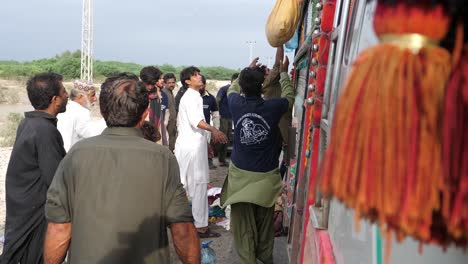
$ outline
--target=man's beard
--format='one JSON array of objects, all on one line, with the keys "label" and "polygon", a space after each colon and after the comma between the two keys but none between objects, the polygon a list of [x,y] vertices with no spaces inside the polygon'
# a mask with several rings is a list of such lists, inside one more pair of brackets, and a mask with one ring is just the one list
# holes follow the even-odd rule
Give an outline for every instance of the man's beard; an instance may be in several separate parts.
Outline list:
[{"label": "man's beard", "polygon": [[68,102],[68,99],[67,99],[63,101],[62,104],[59,109],[58,113],[64,113],[66,111],[66,107]]},{"label": "man's beard", "polygon": [[90,102],[89,98],[86,96],[84,98],[84,102],[83,107],[88,108],[86,109],[91,110],[91,108],[92,108],[94,104]]}]

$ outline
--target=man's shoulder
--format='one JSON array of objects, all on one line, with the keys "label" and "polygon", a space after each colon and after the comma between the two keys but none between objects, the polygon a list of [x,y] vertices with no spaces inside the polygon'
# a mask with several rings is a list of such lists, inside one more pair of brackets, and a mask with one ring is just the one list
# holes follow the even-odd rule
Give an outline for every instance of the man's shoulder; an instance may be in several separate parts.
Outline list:
[{"label": "man's shoulder", "polygon": [[122,154],[133,151],[141,152],[145,156],[149,155],[153,157],[156,156],[170,158],[174,154],[165,146],[160,145],[140,137],[135,137],[127,138],[123,141],[116,138],[110,137],[106,135],[99,135],[97,136],[83,139],[78,142],[70,149],[69,154],[76,153],[81,153],[85,155],[95,155],[100,150],[107,152],[122,153]]},{"label": "man's shoulder", "polygon": [[184,94],[184,93],[188,90],[182,87],[178,90],[178,91],[176,96],[180,96]]},{"label": "man's shoulder", "polygon": [[245,98],[238,93],[231,93],[227,96],[229,105],[230,109],[231,108],[242,103],[242,101],[243,103]]},{"label": "man's shoulder", "polygon": [[235,99],[240,99],[244,97],[242,96],[238,93],[237,92],[233,92],[233,93],[228,94],[228,96],[227,96],[230,100]]},{"label": "man's shoulder", "polygon": [[48,133],[55,131],[59,132],[58,131],[56,126],[52,120],[43,118],[33,117],[26,117],[21,123],[24,129],[28,129],[32,131],[36,134],[45,134],[45,136],[48,136]]},{"label": "man's shoulder", "polygon": [[269,109],[283,109],[280,107],[287,107],[289,104],[289,100],[288,102],[287,98],[281,97],[277,98],[272,98],[270,99],[265,101],[264,105]]},{"label": "man's shoulder", "polygon": [[212,94],[208,92],[208,96],[210,99],[211,100],[216,100],[215,96]]},{"label": "man's shoulder", "polygon": [[165,95],[169,97],[172,93],[168,88],[163,88],[162,91]]},{"label": "man's shoulder", "polygon": [[224,93],[229,89],[230,85],[229,83],[228,85],[222,86],[218,91],[218,95],[221,95],[219,94]]},{"label": "man's shoulder", "polygon": [[288,103],[288,102],[287,98],[283,97],[276,97],[278,98],[273,98],[266,100],[265,99],[265,104],[271,106],[281,105],[287,103]]}]

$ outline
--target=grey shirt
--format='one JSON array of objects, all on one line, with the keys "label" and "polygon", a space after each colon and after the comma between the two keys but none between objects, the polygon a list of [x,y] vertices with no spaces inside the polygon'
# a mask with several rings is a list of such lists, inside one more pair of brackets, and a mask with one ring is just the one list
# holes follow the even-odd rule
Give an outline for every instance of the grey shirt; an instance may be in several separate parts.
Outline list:
[{"label": "grey shirt", "polygon": [[194,222],[186,194],[180,182],[179,167],[175,157],[166,147],[145,140],[137,128],[107,128],[102,135],[80,141],[73,147],[60,164],[47,195],[46,217],[49,222],[72,224],[72,236],[69,255],[69,263],[170,263],[168,244],[167,226],[173,223],[184,222]]}]

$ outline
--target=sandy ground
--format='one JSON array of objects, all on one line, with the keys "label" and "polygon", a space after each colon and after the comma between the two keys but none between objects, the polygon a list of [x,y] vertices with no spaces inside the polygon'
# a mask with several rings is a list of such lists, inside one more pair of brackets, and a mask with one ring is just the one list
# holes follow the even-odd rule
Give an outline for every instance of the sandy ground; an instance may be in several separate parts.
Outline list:
[{"label": "sandy ground", "polygon": [[[11,152],[12,147],[7,147],[9,148],[0,148],[0,234],[2,237],[4,232],[5,226],[5,216],[6,212],[5,201],[5,179],[6,171],[8,164]],[[1,248],[3,248],[3,244],[1,242]]]}]

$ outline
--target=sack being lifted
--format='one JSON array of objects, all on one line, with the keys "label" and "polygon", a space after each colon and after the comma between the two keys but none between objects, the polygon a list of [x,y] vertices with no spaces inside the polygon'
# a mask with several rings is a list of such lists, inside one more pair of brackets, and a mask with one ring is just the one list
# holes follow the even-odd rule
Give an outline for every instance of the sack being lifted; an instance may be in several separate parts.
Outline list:
[{"label": "sack being lifted", "polygon": [[272,47],[277,47],[281,46],[285,43],[290,39],[291,39],[295,32],[300,18],[300,3],[303,1],[297,0],[277,0],[276,4],[271,12],[266,25],[266,34],[268,41]]}]

